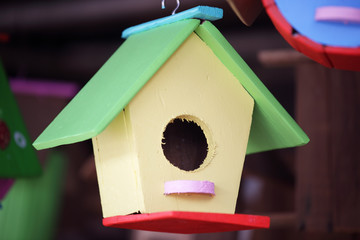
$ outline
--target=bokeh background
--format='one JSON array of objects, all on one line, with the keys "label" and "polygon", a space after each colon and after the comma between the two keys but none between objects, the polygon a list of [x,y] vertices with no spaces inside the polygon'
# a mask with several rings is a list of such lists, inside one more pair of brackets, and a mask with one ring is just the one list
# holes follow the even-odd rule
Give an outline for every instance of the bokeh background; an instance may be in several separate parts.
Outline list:
[{"label": "bokeh background", "polygon": [[[267,230],[191,235],[179,235],[157,234],[139,231],[106,228],[101,225],[102,216],[91,142],[85,142],[57,148],[66,155],[66,166],[53,239],[64,240],[87,239],[91,240],[134,239],[237,239],[241,240],[260,239],[359,239],[360,223],[357,217],[360,213],[360,181],[358,175],[360,168],[356,139],[360,132],[357,125],[359,105],[357,98],[360,89],[358,73],[326,69],[293,50],[278,33],[263,10],[251,27],[243,25],[225,0],[214,1],[182,0],[178,12],[199,5],[217,6],[224,9],[224,18],[213,23],[217,27],[289,113],[296,118],[312,140],[308,148],[279,150],[247,156],[238,199],[237,213],[268,215],[272,217],[271,228]],[[33,86],[40,82],[48,84],[49,89],[56,88],[57,84],[71,88],[73,94],[82,87],[122,43],[121,34],[124,29],[139,23],[170,15],[177,1],[166,1],[166,10],[161,10],[161,0],[2,0],[0,4],[0,56],[11,83],[21,81]],[[39,96],[31,90],[24,92],[13,87],[14,92],[33,141],[61,110],[71,98],[72,94],[57,96],[47,95]],[[343,144],[339,139],[352,139],[351,151],[343,148],[337,156],[332,149]],[[340,133],[345,125],[351,129],[343,136],[331,134],[332,126]],[[328,115],[342,115],[336,127]],[[39,157],[45,165],[47,151],[39,151]],[[340,95],[331,93],[344,86],[343,81],[348,83]],[[338,101],[336,97],[345,100],[336,109],[330,108]],[[349,159],[344,166],[335,162],[343,158]],[[337,111],[346,107],[348,114]],[[338,179],[347,179],[337,185]]]}]

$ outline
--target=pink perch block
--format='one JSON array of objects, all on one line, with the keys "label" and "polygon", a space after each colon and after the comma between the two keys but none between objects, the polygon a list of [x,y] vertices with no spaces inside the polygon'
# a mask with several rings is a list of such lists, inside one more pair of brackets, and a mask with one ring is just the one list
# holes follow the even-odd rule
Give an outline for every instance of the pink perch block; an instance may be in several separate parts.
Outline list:
[{"label": "pink perch block", "polygon": [[165,195],[174,194],[191,193],[204,194],[215,195],[214,187],[214,183],[209,181],[203,181],[183,180],[174,180],[176,181],[171,181],[165,182],[165,189],[164,193]]},{"label": "pink perch block", "polygon": [[360,23],[360,9],[358,8],[351,7],[333,6],[327,6],[323,7],[320,7],[316,9],[315,18],[315,20],[320,21],[331,21],[335,22],[352,23]]}]

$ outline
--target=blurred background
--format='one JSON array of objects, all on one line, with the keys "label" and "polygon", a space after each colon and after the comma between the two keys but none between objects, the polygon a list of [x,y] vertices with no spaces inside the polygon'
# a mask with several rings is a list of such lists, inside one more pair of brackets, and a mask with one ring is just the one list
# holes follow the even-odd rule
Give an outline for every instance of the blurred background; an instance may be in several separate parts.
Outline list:
[{"label": "blurred background", "polygon": [[[251,27],[243,25],[225,0],[214,1],[182,0],[178,12],[199,5],[217,6],[224,9],[224,18],[213,23],[217,27],[284,107],[299,123],[312,140],[308,146],[297,149],[278,150],[246,156],[236,213],[267,215],[271,217],[271,228],[266,230],[190,235],[174,235],[106,228],[101,225],[102,216],[91,143],[90,141],[57,148],[66,155],[67,161],[54,236],[57,240],[96,239],[235,239],[359,239],[360,223],[358,217],[360,213],[360,181],[358,175],[360,168],[356,139],[360,132],[357,122],[359,106],[357,98],[360,89],[358,73],[326,69],[293,50],[278,33],[263,10]],[[29,91],[23,91],[12,84],[14,92],[32,139],[36,138],[74,95],[96,72],[122,43],[121,34],[124,29],[143,22],[170,15],[177,1],[166,1],[166,10],[161,10],[161,0],[2,0],[0,4],[0,56],[10,81],[14,83],[21,81],[29,86]],[[39,96],[30,88],[40,82],[46,84],[50,90],[60,85],[72,89],[69,94]],[[44,163],[48,152],[39,151],[39,157]],[[344,134],[343,125],[348,127]],[[335,146],[342,146],[339,151]],[[345,85],[344,90],[338,90]]]}]

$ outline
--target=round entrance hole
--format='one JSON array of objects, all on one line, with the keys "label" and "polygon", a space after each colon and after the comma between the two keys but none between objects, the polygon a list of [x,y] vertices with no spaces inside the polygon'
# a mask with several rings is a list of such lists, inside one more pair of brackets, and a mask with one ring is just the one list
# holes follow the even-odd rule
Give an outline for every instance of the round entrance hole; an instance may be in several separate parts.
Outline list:
[{"label": "round entrance hole", "polygon": [[168,161],[173,165],[181,169],[186,171],[190,171],[198,169],[204,162],[207,157],[208,153],[208,142],[202,128],[198,125],[196,121],[190,118],[184,117],[179,117],[174,119],[167,125],[165,130],[163,134],[162,147],[165,156]]}]

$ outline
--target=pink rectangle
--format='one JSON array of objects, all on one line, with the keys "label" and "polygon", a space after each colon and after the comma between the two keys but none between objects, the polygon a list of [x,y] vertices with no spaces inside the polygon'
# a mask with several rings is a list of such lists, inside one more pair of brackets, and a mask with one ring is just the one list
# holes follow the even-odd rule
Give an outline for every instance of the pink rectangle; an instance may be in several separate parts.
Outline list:
[{"label": "pink rectangle", "polygon": [[209,181],[204,181],[184,180],[174,180],[176,181],[171,181],[165,182],[164,188],[165,186],[164,193],[165,195],[178,194],[192,194],[190,193],[197,194],[202,194],[215,195],[214,187],[214,183]]},{"label": "pink rectangle", "polygon": [[79,90],[77,84],[65,82],[45,81],[36,80],[18,79],[11,79],[10,84],[11,88],[14,93],[18,93],[34,95],[39,96],[47,96],[67,98],[73,98]]}]

